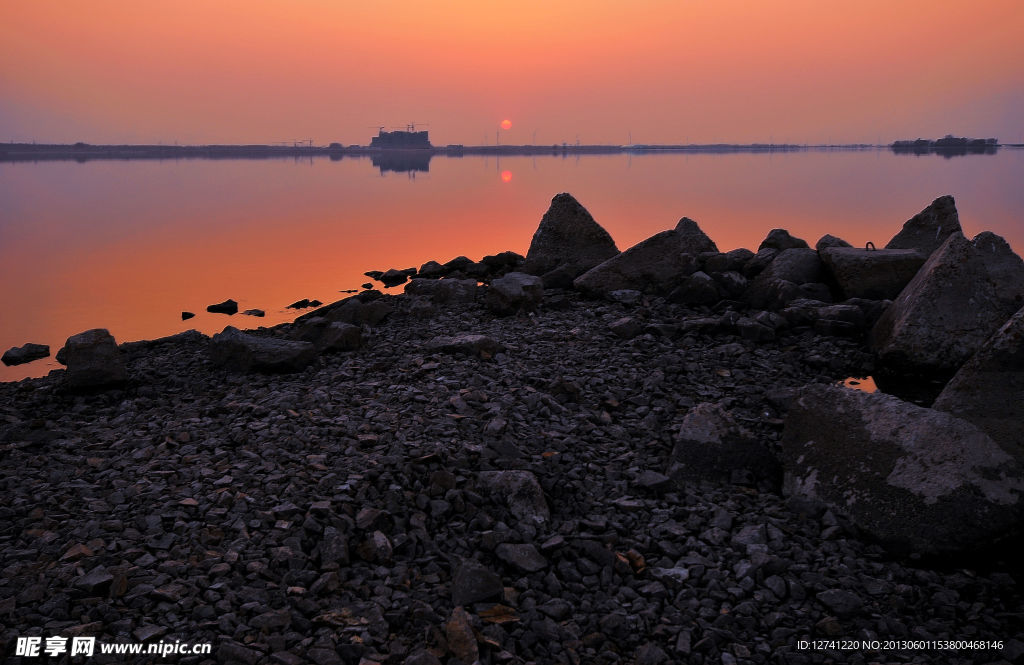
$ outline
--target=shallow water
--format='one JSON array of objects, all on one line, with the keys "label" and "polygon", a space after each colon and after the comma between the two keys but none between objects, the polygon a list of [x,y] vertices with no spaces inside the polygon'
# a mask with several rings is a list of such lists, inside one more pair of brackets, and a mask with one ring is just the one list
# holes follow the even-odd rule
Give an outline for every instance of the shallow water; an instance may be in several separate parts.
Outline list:
[{"label": "shallow water", "polygon": [[[524,252],[552,196],[565,190],[576,196],[624,249],[688,216],[696,220],[721,250],[757,246],[771,228],[783,227],[812,244],[827,232],[860,246],[870,241],[881,247],[910,218],[940,194],[954,194],[967,235],[990,229],[1004,236],[1019,253],[1024,243],[1024,150],[1002,149],[996,155],[955,157],[896,155],[887,150],[774,153],[432,158],[427,171],[394,171],[403,165],[376,165],[369,159],[119,161],[0,163],[0,351],[29,342],[49,344],[54,354],[69,335],[94,327],[107,327],[119,341],[154,338],[194,328],[210,334],[229,326],[274,325],[297,315],[285,305],[302,298],[334,301],[366,281],[364,270],[414,267],[432,259],[443,262],[462,254],[474,259],[505,250]],[[240,309],[258,308],[267,311],[266,319],[206,313],[205,306],[229,298],[237,299]],[[2,381],[42,375],[58,365],[51,358],[16,367],[0,367]],[[198,314],[188,322],[179,320],[183,309]]]}]

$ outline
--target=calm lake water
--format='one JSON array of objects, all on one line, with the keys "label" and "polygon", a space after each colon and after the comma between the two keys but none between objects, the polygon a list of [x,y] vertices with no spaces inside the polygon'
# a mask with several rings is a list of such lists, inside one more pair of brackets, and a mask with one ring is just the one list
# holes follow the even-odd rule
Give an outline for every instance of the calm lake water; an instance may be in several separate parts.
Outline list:
[{"label": "calm lake water", "polygon": [[[49,344],[54,354],[69,335],[95,327],[107,327],[119,342],[160,337],[193,328],[211,334],[229,326],[273,325],[297,316],[285,306],[304,297],[331,303],[367,281],[364,270],[413,267],[432,259],[443,262],[461,254],[473,259],[508,249],[524,254],[551,197],[562,191],[573,193],[624,249],[688,216],[696,220],[722,251],[740,247],[755,249],[771,228],[782,227],[812,243],[828,232],[861,247],[869,240],[881,247],[915,214],[941,194],[954,194],[966,234],[991,230],[1005,237],[1019,254],[1024,245],[1024,150],[1002,149],[996,155],[955,157],[895,155],[886,150],[776,153],[432,158],[428,171],[383,171],[368,159],[119,161],[3,163],[0,171],[0,351],[29,342]],[[0,367],[0,381],[39,376],[58,366],[51,358],[18,367]],[[266,319],[206,313],[206,306],[231,297],[241,309],[263,308]],[[196,312],[196,318],[181,322],[182,310]]]}]

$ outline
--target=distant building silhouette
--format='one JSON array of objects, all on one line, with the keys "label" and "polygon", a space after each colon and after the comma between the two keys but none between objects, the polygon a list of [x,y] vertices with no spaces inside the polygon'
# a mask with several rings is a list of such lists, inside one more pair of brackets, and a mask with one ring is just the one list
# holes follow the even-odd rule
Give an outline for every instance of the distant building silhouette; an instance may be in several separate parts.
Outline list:
[{"label": "distant building silhouette", "polygon": [[394,131],[388,132],[380,130],[377,136],[371,139],[370,147],[378,149],[428,149],[432,148],[428,136],[428,131]]}]

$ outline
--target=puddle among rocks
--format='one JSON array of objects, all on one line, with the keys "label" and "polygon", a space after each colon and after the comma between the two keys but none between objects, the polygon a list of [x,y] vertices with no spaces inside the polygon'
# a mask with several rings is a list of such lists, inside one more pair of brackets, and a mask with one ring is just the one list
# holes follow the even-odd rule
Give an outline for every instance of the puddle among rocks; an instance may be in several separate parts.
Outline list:
[{"label": "puddle among rocks", "polygon": [[877,391],[895,396],[919,406],[930,407],[941,392],[948,380],[946,377],[900,376],[878,374],[862,377],[849,377],[841,381],[840,385],[865,392],[872,393]]}]

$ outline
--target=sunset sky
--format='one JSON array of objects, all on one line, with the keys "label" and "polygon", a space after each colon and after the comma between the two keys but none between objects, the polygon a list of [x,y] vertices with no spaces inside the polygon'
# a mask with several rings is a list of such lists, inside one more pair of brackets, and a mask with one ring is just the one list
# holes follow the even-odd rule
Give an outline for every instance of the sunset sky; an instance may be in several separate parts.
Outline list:
[{"label": "sunset sky", "polygon": [[503,143],[581,143],[870,142],[954,134],[1022,142],[1024,133],[1024,4],[1017,0],[862,0],[858,2],[714,0],[437,1],[433,2],[311,0],[33,1],[0,0],[0,141],[114,143],[263,143],[312,139],[314,143],[366,144],[378,126],[396,127],[415,122],[431,132],[432,143]]}]

